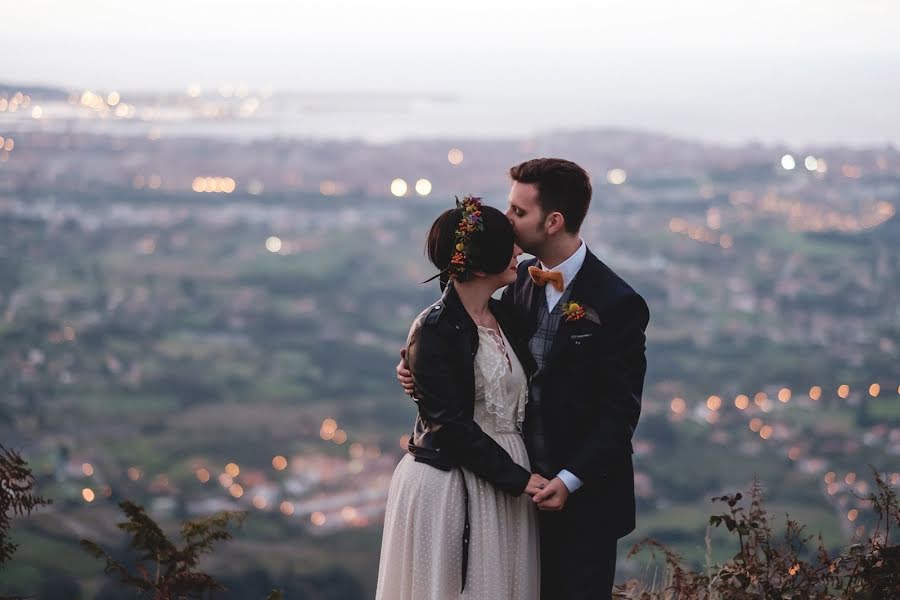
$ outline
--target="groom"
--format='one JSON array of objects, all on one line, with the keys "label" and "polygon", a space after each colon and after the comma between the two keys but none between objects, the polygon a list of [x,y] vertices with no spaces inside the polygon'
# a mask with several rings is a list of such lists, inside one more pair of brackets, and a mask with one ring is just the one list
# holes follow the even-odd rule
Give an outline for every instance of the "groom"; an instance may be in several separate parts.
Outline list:
[{"label": "groom", "polygon": [[[505,290],[501,300],[513,305],[539,369],[532,379],[523,432],[533,471],[551,480],[533,499],[540,509],[541,583],[543,600],[610,598],[615,572],[617,539],[633,531],[635,524],[634,482],[631,438],[639,418],[645,366],[645,333],[650,314],[643,298],[587,249],[579,233],[591,201],[592,189],[588,173],[574,162],[552,158],[538,158],[510,168],[512,183],[507,214],[516,232],[518,245],[536,257],[519,264],[517,282]],[[409,393],[413,382],[402,360],[397,369],[399,379]]]}]

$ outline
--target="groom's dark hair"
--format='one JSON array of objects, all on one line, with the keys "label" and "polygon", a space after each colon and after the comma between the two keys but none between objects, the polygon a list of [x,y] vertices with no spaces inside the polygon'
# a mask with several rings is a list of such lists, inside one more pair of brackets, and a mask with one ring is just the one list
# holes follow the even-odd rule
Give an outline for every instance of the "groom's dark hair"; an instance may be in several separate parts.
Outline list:
[{"label": "groom's dark hair", "polygon": [[524,162],[510,169],[510,175],[515,182],[530,184],[536,184],[538,189],[538,201],[544,214],[551,212],[559,212],[563,215],[566,229],[569,233],[578,233],[585,218],[591,201],[592,189],[589,175],[585,170],[574,162],[557,158],[536,158]]}]

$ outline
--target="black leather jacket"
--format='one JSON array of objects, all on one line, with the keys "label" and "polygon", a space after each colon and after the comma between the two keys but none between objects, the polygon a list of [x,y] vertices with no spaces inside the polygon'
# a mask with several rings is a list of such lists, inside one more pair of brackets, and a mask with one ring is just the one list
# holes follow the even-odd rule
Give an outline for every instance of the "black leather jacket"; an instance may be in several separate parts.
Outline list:
[{"label": "black leather jacket", "polygon": [[[478,348],[478,333],[476,325],[466,311],[451,282],[439,301],[421,313],[413,323],[407,341],[407,358],[415,385],[418,416],[408,449],[418,461],[446,471],[461,465],[505,492],[517,496],[523,493],[531,473],[513,461],[509,454],[476,424],[473,418],[475,391],[474,359]],[[530,379],[535,369],[534,361],[509,309],[491,298],[489,306]]]}]

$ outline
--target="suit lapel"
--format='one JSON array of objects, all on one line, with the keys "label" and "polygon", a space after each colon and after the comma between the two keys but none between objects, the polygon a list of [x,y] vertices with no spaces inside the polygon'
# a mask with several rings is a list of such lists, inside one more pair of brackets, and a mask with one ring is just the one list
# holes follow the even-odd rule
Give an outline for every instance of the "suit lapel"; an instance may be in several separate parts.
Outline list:
[{"label": "suit lapel", "polygon": [[539,310],[541,306],[540,298],[537,294],[545,293],[543,288],[535,285],[526,269],[523,282],[520,287],[520,303],[525,309],[524,313],[528,318],[526,335],[526,339],[530,339],[534,334],[537,328],[539,320]]}]

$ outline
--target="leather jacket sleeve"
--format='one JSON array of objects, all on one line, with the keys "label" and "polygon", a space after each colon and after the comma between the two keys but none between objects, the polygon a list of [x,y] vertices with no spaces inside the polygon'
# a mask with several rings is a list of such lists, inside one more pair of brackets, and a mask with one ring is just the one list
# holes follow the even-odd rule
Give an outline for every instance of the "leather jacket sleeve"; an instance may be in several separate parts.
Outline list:
[{"label": "leather jacket sleeve", "polygon": [[607,339],[596,361],[597,372],[604,384],[593,392],[598,395],[594,400],[596,426],[590,438],[582,441],[580,450],[566,467],[585,483],[595,482],[609,472],[611,462],[627,451],[641,411],[641,399],[646,368],[645,345],[646,337],[644,332],[649,319],[649,311],[641,296],[630,296],[612,311]]},{"label": "leather jacket sleeve", "polygon": [[508,453],[478,426],[473,419],[473,404],[472,391],[465,383],[471,380],[462,373],[467,363],[448,338],[449,333],[438,325],[431,326],[425,325],[414,329],[408,342],[408,358],[416,389],[420,416],[427,421],[432,430],[435,443],[440,452],[447,453],[454,462],[467,468],[499,489],[514,496],[523,493],[531,474],[512,460]]}]

